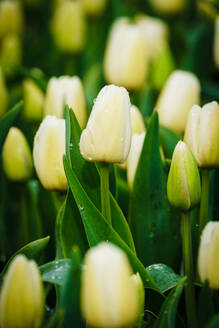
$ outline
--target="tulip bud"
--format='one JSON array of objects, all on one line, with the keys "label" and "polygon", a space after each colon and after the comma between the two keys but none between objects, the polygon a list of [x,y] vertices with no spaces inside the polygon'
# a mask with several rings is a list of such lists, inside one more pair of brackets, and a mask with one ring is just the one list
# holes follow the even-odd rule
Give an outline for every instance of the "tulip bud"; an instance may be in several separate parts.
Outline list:
[{"label": "tulip bud", "polygon": [[85,11],[87,15],[94,16],[101,14],[104,10],[106,6],[107,2],[107,0],[83,0],[84,8]]},{"label": "tulip bud", "polygon": [[219,107],[218,102],[214,101],[205,105],[202,108],[196,105],[190,110],[185,133],[184,140],[187,144],[193,153],[196,159],[198,166],[204,168],[214,168],[219,166]]},{"label": "tulip bud", "polygon": [[137,288],[139,298],[138,296],[139,305],[138,308],[141,309],[142,314],[144,314],[144,309],[145,295],[144,286],[141,278],[139,273],[137,271],[137,273],[132,275],[131,279],[133,282],[136,288]]},{"label": "tulip bud", "polygon": [[194,104],[199,104],[200,100],[200,86],[199,81],[195,75],[191,73],[183,71],[175,71],[170,76],[161,92],[156,105],[156,108],[159,114],[160,124],[172,130],[177,133],[182,134],[184,131],[189,111]]},{"label": "tulip bud", "polygon": [[19,34],[22,32],[23,26],[23,19],[24,21],[22,9],[20,4],[19,1],[9,0],[4,0],[0,2],[0,38],[4,36],[9,33],[14,33]]},{"label": "tulip bud", "polygon": [[98,95],[89,118],[86,129],[82,132],[80,142],[80,151],[82,155],[86,160],[93,161],[107,162],[120,163],[126,160],[130,148],[131,138],[130,107],[130,102],[128,92],[123,87],[119,87],[112,85],[103,87]]},{"label": "tulip bud", "polygon": [[22,51],[21,41],[20,37],[16,34],[7,34],[2,40],[0,58],[0,62],[3,70],[6,76],[10,76],[9,77],[14,75],[16,71],[16,69],[20,64],[21,63]]},{"label": "tulip bud", "polygon": [[145,81],[148,69],[148,65],[146,55],[144,40],[141,33],[139,29],[136,25],[129,23],[128,19],[124,18],[120,18],[113,26],[109,38],[107,47],[105,52],[104,65],[104,71],[105,77],[108,83],[112,83],[118,85],[123,86],[129,90],[137,90],[142,88]]},{"label": "tulip bud", "polygon": [[67,76],[63,76],[58,78],[51,78],[48,84],[46,94],[44,110],[44,115],[53,115],[59,118],[63,118],[64,105],[66,104],[73,110],[80,125],[82,129],[86,122],[86,108],[84,95],[83,88],[81,81],[78,76],[71,77]]},{"label": "tulip bud", "polygon": [[202,232],[201,240],[199,249],[198,262],[198,269],[200,278],[203,283],[206,280],[208,280],[210,287],[214,289],[219,289],[219,261],[218,257],[219,247],[219,222],[209,222],[205,227]]},{"label": "tulip bud", "polygon": [[215,64],[218,69],[219,69],[219,14],[215,20],[215,24],[214,39],[213,47],[214,59]]},{"label": "tulip bud", "polygon": [[34,139],[33,154],[34,163],[37,175],[44,188],[52,190],[67,190],[67,181],[63,165],[63,156],[65,153],[65,123],[64,119],[59,119],[54,116],[46,116],[42,122],[36,134]]},{"label": "tulip bud", "polygon": [[35,262],[27,260],[25,256],[21,255],[17,255],[10,264],[4,279],[1,291],[0,302],[0,324],[2,328],[37,328],[41,326],[43,315],[44,303],[43,286],[39,270]]},{"label": "tulip bud", "polygon": [[136,133],[141,134],[139,133],[145,132],[145,128],[144,121],[142,115],[140,111],[136,106],[132,105],[130,111],[131,109],[130,115],[131,113],[131,123],[132,135]]},{"label": "tulip bud", "polygon": [[17,128],[11,127],[5,140],[2,153],[4,171],[9,179],[15,181],[22,181],[27,179],[31,177],[33,171],[33,167],[31,153],[30,149],[25,137],[21,131]]},{"label": "tulip bud", "polygon": [[124,252],[112,244],[104,242],[89,250],[85,256],[84,265],[84,270],[82,276],[81,307],[83,315],[88,325],[95,327],[108,327],[115,328],[131,326],[137,319],[139,315],[139,293],[136,287],[136,285],[131,278],[132,272],[129,262]]},{"label": "tulip bud", "polygon": [[52,32],[54,39],[55,44],[60,51],[67,53],[77,53],[82,51],[84,47],[85,41],[85,19],[82,5],[81,1],[77,0],[77,1],[66,0],[56,7],[52,20],[51,25]]},{"label": "tulip bud", "polygon": [[144,15],[142,15],[137,17],[137,24],[139,27],[145,42],[145,47],[147,52],[148,58],[148,59],[152,60],[157,58],[161,51],[166,45],[168,41],[168,37],[169,33],[168,27],[166,23],[160,19]]},{"label": "tulip bud", "polygon": [[201,194],[200,179],[199,173],[195,159],[193,155],[185,143],[181,141],[179,141],[176,146],[173,155],[167,183],[167,194],[170,204],[184,211],[188,211],[199,203]]},{"label": "tulip bud", "polygon": [[5,82],[1,67],[0,68],[0,117],[6,112],[8,105],[8,91]]},{"label": "tulip bud", "polygon": [[140,134],[134,134],[132,137],[131,147],[130,150],[127,161],[127,174],[128,184],[131,189],[132,189],[134,182],[135,175],[139,160],[143,145],[145,137],[145,132],[144,132]]},{"label": "tulip bud", "polygon": [[180,12],[184,9],[186,5],[188,0],[150,0],[151,5],[152,5],[155,10],[162,14],[176,14]]},{"label": "tulip bud", "polygon": [[44,99],[44,95],[42,91],[35,82],[34,82],[30,79],[26,79],[23,84],[24,100],[24,107],[23,114],[26,119],[32,121],[40,121],[42,117]]}]

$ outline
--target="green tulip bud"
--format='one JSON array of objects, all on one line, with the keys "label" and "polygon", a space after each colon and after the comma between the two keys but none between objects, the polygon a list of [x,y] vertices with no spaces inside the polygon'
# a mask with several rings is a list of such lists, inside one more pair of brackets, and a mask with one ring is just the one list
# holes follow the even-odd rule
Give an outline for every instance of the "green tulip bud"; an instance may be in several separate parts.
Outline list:
[{"label": "green tulip bud", "polygon": [[3,282],[0,298],[0,322],[1,328],[39,328],[41,325],[43,314],[44,303],[43,286],[39,270],[35,262],[27,260],[25,256],[21,255],[17,255],[12,261],[8,269]]},{"label": "green tulip bud", "polygon": [[21,131],[17,127],[12,127],[9,131],[4,143],[3,148],[2,154],[4,171],[9,179],[15,181],[22,181],[27,179],[31,177],[33,171],[33,167],[31,153],[29,146],[25,137]]},{"label": "green tulip bud", "polygon": [[20,2],[15,0],[4,0],[0,2],[0,37],[2,37],[9,33],[14,33],[19,34],[22,32],[23,28],[23,19],[24,21],[22,9]]},{"label": "green tulip bud", "polygon": [[24,107],[23,114],[26,119],[32,121],[40,121],[42,117],[44,99],[44,95],[42,91],[35,82],[34,82],[30,79],[26,79],[23,84],[24,102]]},{"label": "green tulip bud", "polygon": [[105,9],[107,2],[107,0],[82,0],[84,8],[86,14],[90,16],[96,16],[101,14]]},{"label": "green tulip bud", "polygon": [[201,191],[199,171],[194,157],[193,155],[185,143],[181,141],[179,141],[175,148],[173,155],[170,169],[167,184],[167,194],[170,204],[184,211],[188,211],[200,202]]},{"label": "green tulip bud", "polygon": [[22,56],[22,52],[21,39],[19,35],[15,34],[7,34],[2,40],[0,57],[0,61],[4,74],[9,77],[13,76],[16,72],[17,67],[20,65]]}]

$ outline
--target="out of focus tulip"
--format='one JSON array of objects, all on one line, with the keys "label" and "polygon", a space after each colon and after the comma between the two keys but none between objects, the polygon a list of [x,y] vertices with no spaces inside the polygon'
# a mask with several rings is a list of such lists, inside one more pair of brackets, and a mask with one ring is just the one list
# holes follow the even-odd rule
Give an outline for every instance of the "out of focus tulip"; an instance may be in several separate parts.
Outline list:
[{"label": "out of focus tulip", "polygon": [[160,52],[166,45],[168,41],[168,38],[169,32],[167,24],[162,20],[161,19],[143,15],[137,17],[137,24],[139,27],[145,42],[145,46],[148,58],[149,59],[156,59],[160,53]]},{"label": "out of focus tulip", "polygon": [[104,10],[106,6],[107,2],[107,0],[83,0],[84,9],[87,15],[94,16],[101,14]]},{"label": "out of focus tulip", "polygon": [[32,121],[40,121],[42,117],[43,112],[44,96],[43,92],[42,91],[35,82],[30,79],[26,79],[23,84],[24,103],[24,107],[23,114],[26,119]]},{"label": "out of focus tulip", "polygon": [[138,26],[135,24],[130,24],[127,18],[120,18],[114,24],[111,31],[105,53],[104,64],[104,71],[105,77],[108,83],[112,83],[121,86],[123,86],[129,90],[137,90],[142,88],[145,82],[147,74],[148,68],[148,63],[145,46],[144,40]]},{"label": "out of focus tulip", "polygon": [[23,23],[24,17],[23,19],[23,14],[20,2],[15,0],[4,0],[0,2],[0,38],[4,36],[9,33],[13,33],[20,34],[22,31],[23,27]]},{"label": "out of focus tulip", "polygon": [[86,108],[83,87],[80,79],[76,76],[72,77],[67,76],[63,76],[58,78],[51,78],[48,84],[46,94],[44,109],[44,115],[53,115],[59,118],[63,118],[64,105],[66,104],[73,110],[80,125],[82,129],[86,122]]},{"label": "out of focus tulip", "polygon": [[86,128],[82,133],[80,141],[80,152],[84,158],[90,161],[110,162],[119,163],[124,162],[127,158],[130,147],[131,139],[130,102],[128,92],[123,87],[119,87],[112,85],[104,87],[99,93],[95,102],[87,124]]},{"label": "out of focus tulip", "polygon": [[4,279],[1,291],[0,302],[0,324],[2,328],[37,328],[41,327],[44,307],[44,297],[42,281],[39,270],[35,262],[27,260],[25,256],[21,255],[17,255],[10,264]]},{"label": "out of focus tulip", "polygon": [[84,47],[85,41],[85,18],[83,8],[81,1],[77,0],[75,1],[67,0],[60,3],[56,8],[52,19],[51,26],[54,41],[57,47],[61,52],[68,53],[77,53],[82,51]]},{"label": "out of focus tulip", "polygon": [[29,146],[25,137],[21,131],[17,128],[11,127],[5,140],[2,153],[4,171],[9,179],[15,181],[22,181],[27,179],[31,177],[33,170],[33,166],[31,152]]},{"label": "out of focus tulip", "polygon": [[198,262],[198,269],[200,278],[203,283],[206,280],[208,280],[210,287],[214,289],[219,289],[219,260],[218,256],[219,248],[219,222],[209,222],[205,227],[202,233],[199,251]]},{"label": "out of focus tulip", "polygon": [[171,75],[167,81],[159,96],[156,106],[157,112],[158,110],[160,124],[170,129],[179,134],[181,134],[184,132],[188,116],[189,111],[194,104],[199,104],[200,100],[200,85],[199,81],[195,75],[191,73],[184,71],[174,71]]},{"label": "out of focus tulip", "polygon": [[217,68],[219,69],[219,14],[215,20],[215,24],[214,41],[213,47],[214,57],[214,61]]},{"label": "out of focus tulip", "polygon": [[128,327],[135,323],[139,315],[140,310],[139,305],[139,292],[135,282],[131,279],[132,271],[127,257],[124,252],[112,244],[108,243],[102,243],[87,252],[84,262],[84,270],[82,276],[81,306],[83,315],[87,323],[88,324],[94,327],[109,327],[113,328]]},{"label": "out of focus tulip", "polygon": [[15,75],[17,67],[20,65],[22,56],[22,49],[21,40],[18,34],[7,34],[2,40],[1,48],[0,53],[0,63],[2,67],[4,74],[9,77]]},{"label": "out of focus tulip", "polygon": [[127,174],[128,184],[131,189],[132,189],[134,182],[135,175],[138,164],[142,149],[145,137],[145,132],[144,132],[140,134],[134,134],[132,137],[131,147],[130,150],[127,161]]},{"label": "out of focus tulip", "polygon": [[183,142],[179,141],[175,148],[172,159],[168,178],[167,187],[167,193],[168,199],[171,205],[180,209],[183,211],[188,211],[199,203],[201,194],[200,179],[198,168],[194,157],[187,145]]},{"label": "out of focus tulip", "polygon": [[185,132],[184,140],[187,144],[193,153],[195,157],[199,167],[206,168],[215,168],[219,166],[219,107],[218,102],[214,101],[205,105],[204,105],[202,109],[198,105],[193,106],[189,113],[189,115]]},{"label": "out of focus tulip", "polygon": [[170,15],[179,13],[179,12],[183,11],[186,5],[188,0],[150,0],[151,5],[152,5],[155,10],[162,14],[170,14]]},{"label": "out of focus tulip", "polygon": [[6,112],[8,105],[8,91],[5,82],[3,74],[1,67],[0,68],[0,117]]},{"label": "out of focus tulip", "polygon": [[36,134],[34,139],[33,154],[34,163],[37,174],[44,188],[52,190],[67,190],[67,181],[64,170],[63,163],[63,156],[65,153],[65,123],[64,119],[59,119],[54,116],[46,116],[42,122]]}]

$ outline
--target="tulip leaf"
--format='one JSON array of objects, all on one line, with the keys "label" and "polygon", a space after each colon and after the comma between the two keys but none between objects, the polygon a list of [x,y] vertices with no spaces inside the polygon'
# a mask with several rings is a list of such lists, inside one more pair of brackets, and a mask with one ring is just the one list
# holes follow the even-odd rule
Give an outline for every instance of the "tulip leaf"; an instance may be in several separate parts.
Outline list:
[{"label": "tulip leaf", "polygon": [[197,311],[199,315],[198,316],[199,326],[201,327],[205,327],[206,324],[210,321],[214,314],[215,310],[213,295],[213,291],[210,289],[208,281],[206,281],[200,291],[198,302],[198,311]]},{"label": "tulip leaf", "polygon": [[23,102],[22,101],[17,104],[10,110],[4,115],[0,122],[0,150],[2,146],[5,138],[6,137],[9,130],[9,129],[18,115],[22,108],[23,104]]},{"label": "tulip leaf", "polygon": [[59,298],[57,308],[58,313],[63,311],[63,318],[61,327],[64,328],[78,327],[78,328],[83,326],[82,317],[80,307],[80,296],[81,274],[81,262],[77,247],[72,250],[72,254],[70,262],[70,268],[67,270],[65,280],[64,278],[64,283],[62,287],[59,291]]},{"label": "tulip leaf", "polygon": [[165,300],[163,304],[160,312],[158,318],[155,323],[154,328],[174,328],[175,326],[175,322],[177,310],[178,303],[183,290],[184,286],[186,282],[186,277],[183,277],[178,283],[174,289],[170,292],[168,296]]},{"label": "tulip leaf", "polygon": [[66,279],[68,272],[71,267],[71,259],[62,259],[54,261],[53,261],[40,266],[41,276],[42,274],[42,280],[45,282],[47,282],[62,286],[64,283]]},{"label": "tulip leaf", "polygon": [[129,247],[120,237],[116,231],[111,227],[102,215],[98,209],[92,202],[83,188],[78,179],[74,171],[70,167],[65,156],[64,159],[64,166],[69,185],[78,207],[80,212],[81,216],[85,229],[87,237],[90,247],[97,245],[100,241],[107,241],[111,242],[115,244],[124,250],[128,256],[131,263],[135,271],[140,273],[145,286],[159,291],[159,289],[135,254]]},{"label": "tulip leaf", "polygon": [[60,239],[62,246],[63,253],[64,257],[70,257],[72,253],[72,249],[76,244],[83,255],[88,248],[87,240],[84,229],[81,219],[80,213],[74,199],[70,190],[68,190],[65,203],[62,214],[61,218],[60,227]]},{"label": "tulip leaf", "polygon": [[41,254],[42,251],[44,250],[48,243],[50,239],[50,236],[47,236],[47,237],[33,241],[29,243],[20,249],[15,253],[13,255],[9,260],[1,273],[0,278],[3,276],[9,265],[14,258],[16,256],[20,254],[25,255],[27,258],[37,260]]},{"label": "tulip leaf", "polygon": [[[90,199],[100,211],[101,208],[100,193],[100,178],[99,173],[95,164],[87,161],[81,156],[80,152],[79,145],[81,130],[73,111],[71,110],[66,110],[66,156],[73,170],[73,171],[77,173],[77,178]],[[131,249],[135,252],[135,248],[133,240],[129,226],[117,202],[114,197],[110,195],[111,212],[112,220],[112,224],[115,230]]]},{"label": "tulip leaf", "polygon": [[208,328],[218,328],[219,326],[219,314],[218,314],[216,315],[215,315],[205,327]]},{"label": "tulip leaf", "polygon": [[162,292],[165,292],[171,289],[176,286],[178,282],[182,279],[182,277],[174,272],[170,267],[164,264],[162,264],[158,263],[160,264],[155,264],[151,265],[146,268],[147,271],[159,287]]},{"label": "tulip leaf", "polygon": [[166,171],[161,159],[159,147],[159,140],[158,117],[157,112],[154,112],[148,126],[146,135],[135,176],[133,188],[130,197],[130,203],[129,220],[136,248],[137,253],[140,259],[145,266],[159,262],[164,263],[178,270],[180,258],[179,254],[180,242],[180,222],[177,216],[177,211],[171,208],[167,199],[166,191],[167,175]]}]

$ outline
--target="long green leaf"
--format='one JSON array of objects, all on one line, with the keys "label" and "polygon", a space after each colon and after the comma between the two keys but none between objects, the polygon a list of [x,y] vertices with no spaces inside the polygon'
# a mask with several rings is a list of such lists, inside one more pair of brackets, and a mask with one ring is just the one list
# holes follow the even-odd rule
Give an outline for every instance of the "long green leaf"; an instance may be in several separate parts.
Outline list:
[{"label": "long green leaf", "polygon": [[67,277],[68,272],[71,267],[71,259],[62,259],[54,261],[53,261],[40,266],[40,270],[42,275],[42,280],[45,282],[47,282],[59,285],[61,286],[64,285],[65,281]]},{"label": "long green leaf", "polygon": [[1,273],[0,278],[3,276],[9,265],[16,255],[21,254],[25,255],[28,258],[37,260],[39,257],[42,251],[44,250],[48,243],[50,239],[50,236],[47,236],[47,237],[33,241],[29,243],[20,249],[15,253],[13,255],[9,260]]},{"label": "long green leaf", "polygon": [[166,191],[167,176],[160,156],[159,143],[158,116],[155,111],[150,121],[147,131],[141,155],[139,161],[135,177],[133,189],[130,198],[130,205],[129,220],[138,256],[145,266],[158,262],[165,263],[177,270],[180,258],[179,254],[180,240],[180,225],[177,213],[172,210],[167,200]]},{"label": "long green leaf", "polygon": [[177,310],[178,303],[184,287],[186,281],[186,277],[185,277],[179,281],[176,287],[170,292],[168,296],[164,302],[162,307],[158,318],[155,323],[154,328],[175,328],[175,321]]},{"label": "long green leaf", "polygon": [[135,271],[139,272],[144,282],[145,287],[149,287],[159,291],[158,286],[154,282],[144,267],[135,254],[128,246],[120,237],[116,231],[108,224],[100,212],[95,206],[90,199],[77,178],[74,172],[70,167],[65,156],[64,159],[64,166],[69,185],[81,214],[86,233],[90,246],[92,247],[96,245],[102,241],[109,241],[115,244],[124,250],[128,256],[131,263]]}]

